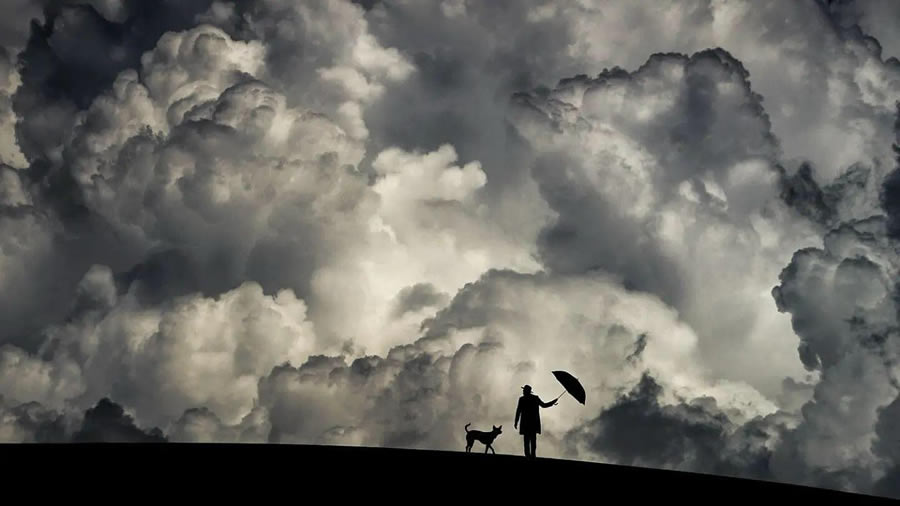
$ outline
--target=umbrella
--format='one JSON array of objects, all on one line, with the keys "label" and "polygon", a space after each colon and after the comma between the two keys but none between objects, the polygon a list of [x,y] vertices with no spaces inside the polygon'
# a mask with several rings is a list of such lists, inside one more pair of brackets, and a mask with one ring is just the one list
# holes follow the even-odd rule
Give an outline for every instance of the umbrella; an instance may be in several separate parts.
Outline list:
[{"label": "umbrella", "polygon": [[556,398],[558,399],[567,392],[582,404],[585,405],[585,390],[577,379],[566,371],[552,371],[553,374],[560,383],[564,386],[565,391]]}]

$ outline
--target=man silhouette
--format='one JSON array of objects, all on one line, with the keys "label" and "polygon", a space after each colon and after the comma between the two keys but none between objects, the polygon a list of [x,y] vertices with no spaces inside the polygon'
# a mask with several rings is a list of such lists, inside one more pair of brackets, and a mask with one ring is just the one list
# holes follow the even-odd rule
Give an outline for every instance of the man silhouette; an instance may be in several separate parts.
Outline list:
[{"label": "man silhouette", "polygon": [[[556,399],[550,402],[543,402],[538,396],[531,394],[531,385],[526,385],[522,387],[523,391],[523,395],[519,398],[515,418],[514,427],[519,428],[520,434],[523,435],[525,455],[528,458],[536,458],[536,435],[541,433],[541,423],[540,419],[539,408],[547,408],[558,404]],[[521,417],[521,426],[518,425]]]}]

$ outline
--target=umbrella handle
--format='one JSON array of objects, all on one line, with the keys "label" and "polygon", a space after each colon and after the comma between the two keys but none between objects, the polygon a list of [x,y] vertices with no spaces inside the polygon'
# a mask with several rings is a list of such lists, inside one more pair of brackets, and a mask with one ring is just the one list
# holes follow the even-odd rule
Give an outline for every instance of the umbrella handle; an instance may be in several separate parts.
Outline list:
[{"label": "umbrella handle", "polygon": [[565,389],[555,400],[555,401],[557,400],[567,393],[567,392]]}]

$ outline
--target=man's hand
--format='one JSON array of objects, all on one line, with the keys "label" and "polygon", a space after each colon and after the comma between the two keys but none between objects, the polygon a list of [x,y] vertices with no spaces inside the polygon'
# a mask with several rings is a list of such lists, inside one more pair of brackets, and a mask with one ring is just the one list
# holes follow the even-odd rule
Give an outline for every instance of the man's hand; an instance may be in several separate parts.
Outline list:
[{"label": "man's hand", "polygon": [[514,429],[517,429],[517,423],[514,423]]}]

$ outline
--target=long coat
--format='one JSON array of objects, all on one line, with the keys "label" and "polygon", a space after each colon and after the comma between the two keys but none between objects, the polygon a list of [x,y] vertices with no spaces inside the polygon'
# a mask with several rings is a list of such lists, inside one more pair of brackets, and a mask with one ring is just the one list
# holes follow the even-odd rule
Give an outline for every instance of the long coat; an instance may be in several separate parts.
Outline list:
[{"label": "long coat", "polygon": [[541,434],[541,424],[539,410],[540,407],[546,408],[552,406],[552,402],[543,402],[538,396],[531,394],[524,394],[519,399],[515,419],[519,426],[519,433],[523,435],[528,434]]}]

